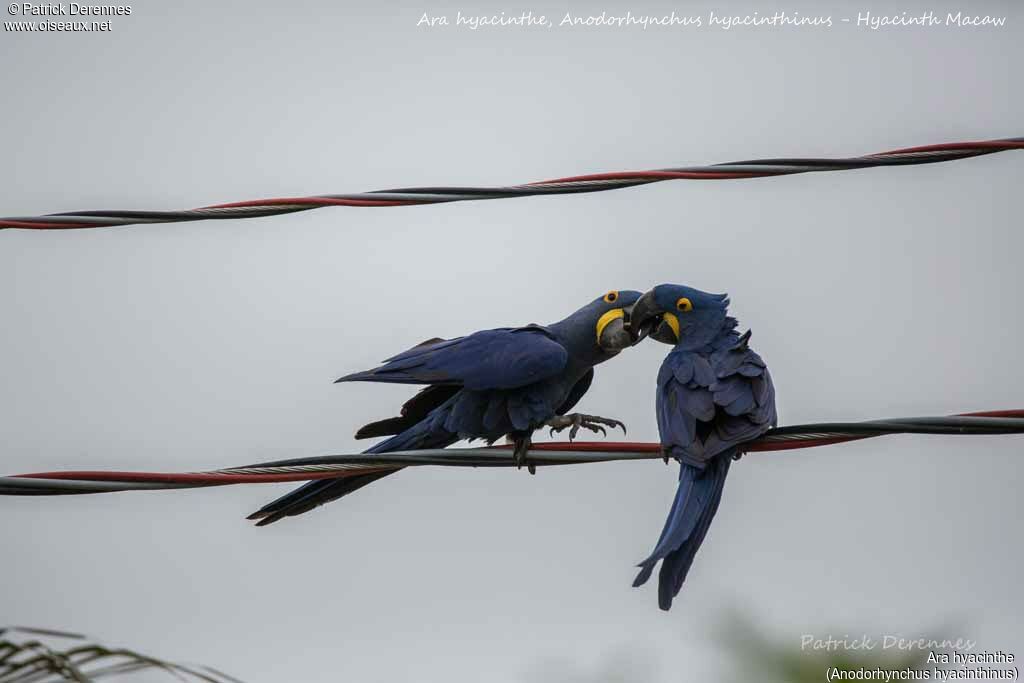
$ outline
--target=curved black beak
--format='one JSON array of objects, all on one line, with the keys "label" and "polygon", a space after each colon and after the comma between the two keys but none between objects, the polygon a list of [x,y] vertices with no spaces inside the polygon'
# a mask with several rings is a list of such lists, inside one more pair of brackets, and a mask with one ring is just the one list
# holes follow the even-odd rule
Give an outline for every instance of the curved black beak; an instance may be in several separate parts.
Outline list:
[{"label": "curved black beak", "polygon": [[657,326],[661,320],[662,311],[655,302],[653,292],[649,291],[642,295],[631,308],[626,326],[634,345],[652,332]]}]

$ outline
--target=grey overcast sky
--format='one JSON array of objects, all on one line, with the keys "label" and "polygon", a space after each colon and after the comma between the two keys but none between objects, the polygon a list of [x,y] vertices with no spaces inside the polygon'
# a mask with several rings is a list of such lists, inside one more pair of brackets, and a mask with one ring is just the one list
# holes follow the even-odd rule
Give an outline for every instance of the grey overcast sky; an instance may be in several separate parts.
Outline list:
[{"label": "grey overcast sky", "polygon": [[[391,414],[410,392],[399,387],[331,383],[423,339],[496,326],[553,321],[608,289],[678,282],[732,294],[734,311],[773,370],[783,423],[941,413],[1022,406],[1020,189],[1024,154],[1008,153],[947,164],[749,181],[669,183],[603,194],[388,209],[333,209],[248,221],[70,232],[0,232],[0,438],[4,473],[66,468],[185,470],[351,450],[357,426]],[[630,589],[634,568],[655,542],[674,492],[676,471],[659,463],[609,464],[526,473],[429,469],[403,473],[303,518],[255,530],[242,517],[288,488],[284,485],[53,499],[0,499],[0,622],[72,629],[162,655],[210,663],[248,681],[585,681],[622,668],[630,680],[675,681],[722,673],[725,663],[711,632],[727,609],[738,607],[795,648],[802,633],[951,634],[977,638],[981,648],[1022,652],[1022,439],[895,437],[813,451],[749,456],[733,469],[717,519],[674,610],[659,612],[654,589]],[[934,142],[1024,135],[1024,8],[1016,2],[969,2],[971,12],[1008,16],[1005,28],[857,28],[857,13],[959,11],[953,2],[605,2],[608,14],[798,12],[834,16],[832,29],[500,28],[416,27],[421,14],[588,14],[574,3],[526,3],[146,2],[103,33],[1,33],[0,216],[104,208],[173,209],[241,199],[433,184],[505,184],[586,172],[720,162],[761,157],[853,155]],[[580,409],[623,418],[636,439],[654,440],[653,381],[664,348],[652,342],[602,367]]]}]

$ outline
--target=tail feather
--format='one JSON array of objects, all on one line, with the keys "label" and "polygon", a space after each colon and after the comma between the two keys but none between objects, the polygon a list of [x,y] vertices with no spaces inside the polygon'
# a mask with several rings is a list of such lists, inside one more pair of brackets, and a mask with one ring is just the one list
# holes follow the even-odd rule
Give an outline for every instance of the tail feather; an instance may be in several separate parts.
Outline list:
[{"label": "tail feather", "polygon": [[259,520],[255,526],[266,526],[287,517],[300,515],[345,496],[384,477],[396,473],[400,468],[390,470],[310,482],[273,501],[247,517],[248,520]]},{"label": "tail feather", "polygon": [[[259,520],[255,526],[266,526],[287,517],[300,515],[354,492],[380,479],[400,471],[403,467],[393,469],[309,482],[269,503],[247,517],[251,520]],[[458,436],[445,431],[431,431],[431,420],[425,420],[411,428],[368,449],[367,454],[422,448],[437,448],[446,447],[458,440]]]},{"label": "tail feather", "polygon": [[634,581],[633,586],[643,585],[649,578],[658,561],[662,562],[659,574],[659,607],[664,610],[670,609],[674,597],[678,594],[717,511],[732,458],[730,451],[712,459],[703,470],[687,464],[681,464],[679,484],[673,504],[659,540],[650,556],[640,563],[641,570]]},{"label": "tail feather", "polygon": [[674,598],[679,592],[687,576],[697,552],[702,544],[719,506],[727,472],[732,459],[729,457],[720,465],[715,494],[700,519],[690,539],[678,550],[670,554],[663,560],[659,576],[659,607],[666,611],[670,609]]},{"label": "tail feather", "polygon": [[393,435],[398,433],[403,429],[409,426],[406,422],[406,418],[399,416],[378,421],[367,424],[357,430],[354,438],[358,440]]},{"label": "tail feather", "polygon": [[395,435],[413,427],[426,418],[434,410],[453,397],[462,387],[451,385],[430,385],[421,390],[403,404],[399,416],[370,423],[360,428],[355,435],[355,439],[361,439]]}]

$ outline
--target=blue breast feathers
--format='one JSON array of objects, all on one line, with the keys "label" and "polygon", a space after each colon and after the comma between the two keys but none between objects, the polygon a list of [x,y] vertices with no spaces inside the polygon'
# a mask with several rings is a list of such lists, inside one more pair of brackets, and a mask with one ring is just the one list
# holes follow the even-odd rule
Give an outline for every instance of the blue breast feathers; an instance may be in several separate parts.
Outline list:
[{"label": "blue breast feathers", "polygon": [[665,359],[658,375],[657,417],[662,444],[672,456],[690,464],[701,466],[709,459],[761,434],[776,423],[774,390],[769,372],[760,356],[747,346],[748,334],[742,337],[731,331],[721,337],[709,348],[696,351],[675,349]]}]

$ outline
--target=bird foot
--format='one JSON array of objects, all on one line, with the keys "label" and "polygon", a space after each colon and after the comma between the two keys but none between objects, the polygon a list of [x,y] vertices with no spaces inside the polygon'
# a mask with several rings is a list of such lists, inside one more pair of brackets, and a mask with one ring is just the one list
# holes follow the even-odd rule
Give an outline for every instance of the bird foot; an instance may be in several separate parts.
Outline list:
[{"label": "bird foot", "polygon": [[514,466],[520,470],[524,465],[532,476],[536,474],[536,465],[528,460],[528,452],[532,445],[532,441],[529,435],[526,436],[518,436],[513,438],[513,458]]},{"label": "bird foot", "polygon": [[562,416],[557,416],[547,421],[546,425],[550,427],[549,434],[554,434],[570,427],[569,440],[573,441],[580,429],[584,428],[595,433],[600,433],[606,437],[607,433],[604,427],[614,428],[619,426],[626,434],[626,427],[621,421],[613,419],[590,415],[575,413]]}]

